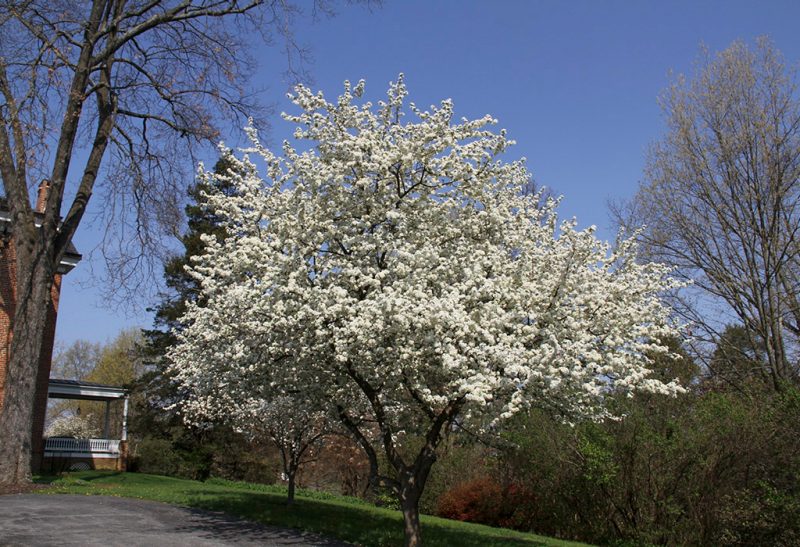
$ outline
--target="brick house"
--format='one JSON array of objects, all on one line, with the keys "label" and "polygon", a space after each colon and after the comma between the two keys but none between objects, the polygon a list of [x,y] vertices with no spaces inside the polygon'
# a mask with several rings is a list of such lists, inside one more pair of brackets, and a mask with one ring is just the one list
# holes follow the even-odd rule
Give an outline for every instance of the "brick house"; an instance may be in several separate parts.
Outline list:
[{"label": "brick house", "polygon": [[[70,247],[59,265],[51,291],[51,297],[36,384],[32,438],[32,464],[34,469],[38,469],[41,464],[44,452],[43,430],[47,405],[49,376],[52,357],[56,323],[62,276],[72,270],[82,257],[70,243]],[[0,202],[0,407],[2,406],[11,338],[12,327],[16,306],[16,276],[15,249],[9,233],[11,222],[11,216],[4,202]],[[40,216],[44,210],[50,182],[44,180],[39,186],[36,211]]]}]

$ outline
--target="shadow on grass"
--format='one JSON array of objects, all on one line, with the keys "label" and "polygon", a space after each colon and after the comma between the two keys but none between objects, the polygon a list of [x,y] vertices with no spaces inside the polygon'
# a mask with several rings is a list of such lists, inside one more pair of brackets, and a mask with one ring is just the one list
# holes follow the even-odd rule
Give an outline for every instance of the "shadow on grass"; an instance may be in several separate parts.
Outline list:
[{"label": "shadow on grass", "polygon": [[33,475],[32,482],[36,484],[51,484],[62,479],[70,477],[80,478],[80,480],[88,482],[99,480],[105,480],[114,477],[122,477],[127,473],[120,471],[86,471],[84,472],[66,472],[58,474],[47,474]]},{"label": "shadow on grass", "polygon": [[251,519],[246,520],[216,510],[189,508],[189,512],[196,517],[189,522],[176,528],[177,532],[190,531],[195,535],[200,535],[216,543],[231,543],[246,537],[249,542],[256,542],[268,545],[313,545],[321,547],[348,547],[341,541],[296,531],[288,528],[262,524]]},{"label": "shadow on grass", "polygon": [[383,546],[402,544],[401,522],[386,515],[376,514],[370,511],[358,510],[362,508],[310,500],[297,499],[293,505],[287,506],[283,495],[257,492],[224,492],[214,489],[205,491],[199,490],[191,492],[187,501],[188,506],[199,509],[222,512],[265,524],[279,525],[313,532],[351,542],[367,545]]},{"label": "shadow on grass", "polygon": [[[403,544],[402,519],[399,513],[373,508],[299,499],[291,506],[285,505],[285,498],[279,495],[256,492],[221,492],[215,489],[206,491],[198,490],[191,493],[187,505],[199,509],[223,512],[266,524],[275,524],[314,532],[367,546],[394,546]],[[423,537],[427,546],[496,547],[512,545],[543,546],[548,544],[525,539],[511,537],[500,530],[487,529],[488,533],[476,535],[474,530],[458,529],[458,523],[442,523],[423,517]]]},{"label": "shadow on grass", "polygon": [[55,475],[51,475],[34,475],[32,478],[32,482],[35,484],[47,485],[58,479],[59,477]]},{"label": "shadow on grass", "polygon": [[126,474],[125,472],[119,471],[105,471],[103,474],[89,475],[81,478],[88,482],[94,481],[100,479],[107,479],[111,477],[120,477]]}]

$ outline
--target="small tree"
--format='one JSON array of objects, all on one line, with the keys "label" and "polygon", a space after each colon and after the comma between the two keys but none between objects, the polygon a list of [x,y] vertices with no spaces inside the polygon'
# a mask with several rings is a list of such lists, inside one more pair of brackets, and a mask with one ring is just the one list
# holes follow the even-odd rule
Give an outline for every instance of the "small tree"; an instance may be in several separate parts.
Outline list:
[{"label": "small tree", "polygon": [[66,416],[61,416],[54,420],[48,427],[44,435],[46,438],[53,437],[73,437],[79,439],[87,439],[94,438],[99,436],[99,430],[91,424],[89,420],[77,415],[70,415]]},{"label": "small tree", "polygon": [[221,243],[207,237],[207,252],[192,269],[207,300],[205,307],[189,305],[179,346],[171,352],[175,375],[189,397],[185,407],[197,416],[224,415],[253,397],[269,400],[268,393],[292,390],[332,409],[364,449],[376,471],[379,450],[383,451],[391,473],[379,479],[397,495],[404,516],[406,545],[421,544],[418,503],[444,433],[459,423],[489,427],[531,405],[547,407],[568,419],[604,416],[603,401],[609,393],[642,389],[674,394],[678,385],[648,378],[648,354],[668,352],[658,341],[677,332],[657,294],[675,286],[662,266],[637,263],[633,240],[621,240],[615,248],[594,238],[594,229],[578,230],[574,221],[558,222],[555,202],[526,192],[530,178],[522,161],[507,163],[498,158],[512,142],[488,130],[492,117],[454,123],[450,100],[426,112],[410,105],[415,122],[403,122],[406,89],[402,79],[389,87],[388,97],[374,112],[371,103],[356,105],[364,85],[349,86],[334,104],[300,86],[293,99],[302,113],[285,118],[299,125],[295,136],[313,145],[301,153],[285,142],[281,159],[260,145],[253,129],[251,150],[268,164],[265,181],[250,158],[228,160],[238,166],[225,176],[238,188],[235,196],[211,195],[208,202],[225,221],[230,235]]},{"label": "small tree", "polygon": [[264,435],[277,447],[281,458],[282,469],[288,484],[287,505],[294,503],[297,473],[303,465],[315,461],[319,449],[324,437],[332,432],[329,419],[324,412],[315,409],[309,402],[285,395],[257,404],[253,412],[246,415],[244,420],[239,420],[239,429],[253,437]]}]

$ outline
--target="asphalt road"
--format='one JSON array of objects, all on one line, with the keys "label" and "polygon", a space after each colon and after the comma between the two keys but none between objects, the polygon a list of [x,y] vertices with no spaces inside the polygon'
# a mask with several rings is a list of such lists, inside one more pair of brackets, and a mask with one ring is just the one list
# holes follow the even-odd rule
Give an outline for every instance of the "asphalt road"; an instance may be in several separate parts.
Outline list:
[{"label": "asphalt road", "polygon": [[172,506],[158,502],[102,496],[18,494],[0,496],[0,546],[63,546],[67,545],[96,546],[239,546],[246,545],[306,547],[310,546],[343,547],[347,544],[291,529],[264,526],[219,513]]}]

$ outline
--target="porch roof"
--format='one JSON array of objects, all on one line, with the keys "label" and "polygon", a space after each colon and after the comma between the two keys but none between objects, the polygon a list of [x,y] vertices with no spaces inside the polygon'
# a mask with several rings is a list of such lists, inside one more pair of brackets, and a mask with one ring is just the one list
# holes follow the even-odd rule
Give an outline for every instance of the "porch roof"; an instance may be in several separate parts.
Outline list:
[{"label": "porch roof", "polygon": [[122,387],[105,385],[89,382],[72,380],[58,379],[50,378],[48,388],[48,398],[91,400],[109,401],[123,399],[128,396],[128,391]]}]

